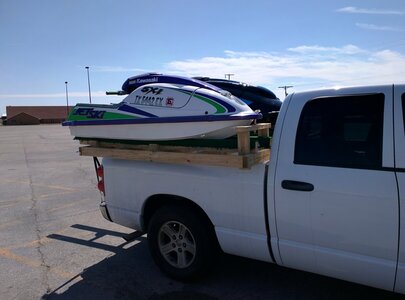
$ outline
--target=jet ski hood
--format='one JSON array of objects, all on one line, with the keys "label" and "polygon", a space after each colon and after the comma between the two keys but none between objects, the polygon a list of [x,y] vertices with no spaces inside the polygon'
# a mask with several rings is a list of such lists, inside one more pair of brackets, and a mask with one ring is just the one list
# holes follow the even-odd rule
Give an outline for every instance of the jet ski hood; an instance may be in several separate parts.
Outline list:
[{"label": "jet ski hood", "polygon": [[146,73],[128,78],[123,84],[122,87],[122,94],[129,94],[136,89],[146,84],[167,83],[182,85],[188,85],[197,87],[204,88],[219,92],[223,90],[211,84],[195,79],[180,76],[172,75],[165,75],[158,73]]},{"label": "jet ski hood", "polygon": [[241,116],[245,114],[253,116],[253,111],[242,101],[232,95],[228,92],[221,90],[218,92],[205,87],[186,85],[165,83],[153,84],[144,85],[138,88],[125,98],[118,109],[121,110],[125,107],[129,106],[144,110],[150,113],[154,112],[158,117],[183,116],[196,116],[219,115],[232,115],[237,114]]}]

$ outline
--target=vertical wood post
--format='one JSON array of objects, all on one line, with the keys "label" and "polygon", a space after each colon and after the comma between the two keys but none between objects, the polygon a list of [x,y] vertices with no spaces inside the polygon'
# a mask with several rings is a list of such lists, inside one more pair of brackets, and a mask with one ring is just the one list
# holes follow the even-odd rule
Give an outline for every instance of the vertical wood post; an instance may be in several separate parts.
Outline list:
[{"label": "vertical wood post", "polygon": [[246,130],[245,126],[240,126],[236,128],[237,133],[238,147],[238,151],[239,155],[245,155],[250,153],[250,132]]}]

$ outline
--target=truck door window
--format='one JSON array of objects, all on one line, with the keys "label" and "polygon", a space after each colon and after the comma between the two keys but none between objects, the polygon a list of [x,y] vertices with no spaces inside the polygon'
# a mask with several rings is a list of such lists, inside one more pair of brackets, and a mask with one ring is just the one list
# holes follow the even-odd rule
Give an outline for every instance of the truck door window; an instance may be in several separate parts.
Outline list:
[{"label": "truck door window", "polygon": [[302,111],[297,131],[294,158],[294,164],[314,165],[353,168],[366,168],[377,169],[382,167],[383,116],[384,104],[384,94],[370,94],[369,95],[334,97],[317,98],[307,102]]}]

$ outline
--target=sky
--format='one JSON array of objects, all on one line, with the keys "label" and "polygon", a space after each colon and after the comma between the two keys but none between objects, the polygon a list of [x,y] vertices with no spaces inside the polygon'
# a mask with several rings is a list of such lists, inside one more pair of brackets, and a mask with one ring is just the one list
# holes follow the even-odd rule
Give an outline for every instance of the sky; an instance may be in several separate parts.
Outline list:
[{"label": "sky", "polygon": [[148,72],[154,72],[187,76],[205,76],[223,78],[229,73],[234,74],[231,79],[270,88],[280,99],[284,99],[284,91],[279,86],[292,85],[288,92],[342,86],[405,83],[405,0],[399,0],[338,0],[275,1],[271,0],[215,0],[86,0],[0,0],[0,115],[5,114],[5,106],[30,105],[66,105],[66,86],[68,90],[69,105],[89,102],[87,71],[84,67],[89,66],[89,73],[92,103],[118,103],[123,97],[105,95],[106,91],[120,90],[123,82],[129,77]]}]

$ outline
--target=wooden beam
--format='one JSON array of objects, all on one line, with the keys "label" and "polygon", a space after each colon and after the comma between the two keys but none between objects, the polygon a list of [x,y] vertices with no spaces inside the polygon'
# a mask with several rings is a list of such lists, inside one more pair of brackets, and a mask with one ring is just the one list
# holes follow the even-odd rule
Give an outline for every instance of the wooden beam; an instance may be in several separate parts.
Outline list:
[{"label": "wooden beam", "polygon": [[271,123],[262,123],[254,125],[241,126],[237,126],[236,128],[236,132],[246,132],[257,131],[271,128]]},{"label": "wooden beam", "polygon": [[[258,135],[268,137],[269,129],[272,125],[268,123],[263,123],[259,124],[246,126],[236,126],[237,138],[237,150],[234,143],[233,148],[209,147],[194,146],[178,145],[174,144],[170,145],[153,142],[144,144],[130,143],[124,143],[127,141],[116,141],[84,139],[80,139],[80,144],[89,146],[83,146],[79,148],[80,155],[84,156],[101,157],[108,157],[132,160],[179,164],[195,164],[219,166],[239,168],[241,169],[250,168],[256,164],[268,161],[270,154],[270,148],[258,149],[256,141],[256,148],[251,149],[251,142],[250,131],[258,131]],[[222,145],[220,141],[219,143],[213,143],[213,145]]]}]

